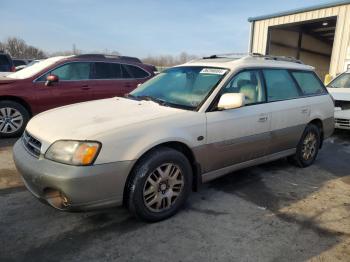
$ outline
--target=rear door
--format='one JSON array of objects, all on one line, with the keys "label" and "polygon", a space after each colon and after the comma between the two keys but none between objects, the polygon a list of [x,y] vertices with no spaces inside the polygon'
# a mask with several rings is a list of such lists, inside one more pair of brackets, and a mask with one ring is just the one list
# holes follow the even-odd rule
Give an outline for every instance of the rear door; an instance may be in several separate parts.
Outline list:
[{"label": "rear door", "polygon": [[267,89],[267,97],[271,114],[271,135],[270,152],[271,154],[284,151],[295,148],[297,146],[310,115],[310,106],[307,101],[307,98],[302,98],[302,92],[288,70],[282,69],[264,69],[263,72]]},{"label": "rear door", "polygon": [[123,96],[127,93],[134,89],[137,85],[131,75],[121,63],[113,62],[95,62],[93,72],[92,91],[95,99],[99,99],[112,97],[117,96]]},{"label": "rear door", "polygon": [[138,85],[139,84],[141,84],[146,81],[151,77],[151,74],[142,68],[136,65],[124,64],[123,65],[123,66],[129,74],[129,83],[128,92],[130,92],[134,90]]},{"label": "rear door", "polygon": [[[60,66],[48,72],[35,81],[34,84],[36,92],[35,97],[38,103],[42,105],[42,108],[48,109],[49,108],[53,108],[69,104],[91,100],[93,99],[93,95],[91,91],[90,83],[91,69],[91,63],[87,62],[71,62]],[[53,83],[49,86],[45,85],[47,75],[51,75],[50,74],[58,76],[59,80],[57,83]]]},{"label": "rear door", "polygon": [[94,70],[93,76],[92,87],[95,99],[107,98],[117,96],[123,96],[129,93],[135,89],[138,85],[148,80],[151,75],[146,71],[140,67],[136,65],[127,64],[122,62],[95,62],[93,72]]}]

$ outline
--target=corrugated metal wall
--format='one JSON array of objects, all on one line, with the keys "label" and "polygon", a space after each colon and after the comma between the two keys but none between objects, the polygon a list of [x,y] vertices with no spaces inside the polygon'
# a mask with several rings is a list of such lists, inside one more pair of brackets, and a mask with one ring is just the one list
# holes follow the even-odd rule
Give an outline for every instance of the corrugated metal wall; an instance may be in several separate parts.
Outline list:
[{"label": "corrugated metal wall", "polygon": [[257,21],[254,22],[254,30],[252,42],[252,52],[265,54],[267,42],[269,26],[274,26],[284,24],[288,24],[323,18],[328,17],[337,16],[337,23],[331,59],[330,70],[330,74],[334,76],[340,73],[344,70],[344,64],[346,59],[350,59],[350,54],[347,54],[348,47],[350,48],[350,4],[327,8],[305,12]]}]

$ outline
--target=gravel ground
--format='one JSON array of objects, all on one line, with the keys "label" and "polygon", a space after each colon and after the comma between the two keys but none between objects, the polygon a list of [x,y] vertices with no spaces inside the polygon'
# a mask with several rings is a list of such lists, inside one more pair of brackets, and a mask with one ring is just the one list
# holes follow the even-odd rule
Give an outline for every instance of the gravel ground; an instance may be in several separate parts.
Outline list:
[{"label": "gravel ground", "polygon": [[12,162],[11,149],[14,140],[0,140],[0,261],[190,261],[350,261],[350,132],[337,132],[334,136],[326,141],[316,163],[309,168],[301,169],[291,166],[285,159],[236,172],[202,186],[199,192],[192,194],[184,210],[174,217],[160,223],[148,224],[137,221],[123,208],[115,208],[96,212],[74,213],[60,212],[39,202],[24,188]]}]

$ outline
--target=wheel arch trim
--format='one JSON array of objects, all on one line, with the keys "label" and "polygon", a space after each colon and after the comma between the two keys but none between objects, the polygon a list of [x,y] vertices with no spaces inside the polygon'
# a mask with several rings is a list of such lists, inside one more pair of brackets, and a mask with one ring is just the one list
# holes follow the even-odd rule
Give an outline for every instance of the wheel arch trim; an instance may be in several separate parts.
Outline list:
[{"label": "wheel arch trim", "polygon": [[20,97],[11,95],[1,95],[0,97],[0,101],[13,101],[18,103],[25,107],[25,108],[28,112],[31,118],[33,115],[32,109],[28,102],[24,99]]}]

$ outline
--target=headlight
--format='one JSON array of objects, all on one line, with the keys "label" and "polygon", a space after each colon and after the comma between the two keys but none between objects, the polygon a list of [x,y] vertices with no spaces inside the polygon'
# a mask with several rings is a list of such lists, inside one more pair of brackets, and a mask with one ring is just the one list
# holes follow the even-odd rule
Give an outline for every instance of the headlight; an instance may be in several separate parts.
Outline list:
[{"label": "headlight", "polygon": [[100,142],[80,141],[65,141],[57,141],[50,146],[45,155],[45,158],[58,162],[73,165],[91,165],[95,160],[100,150],[101,146]]}]

